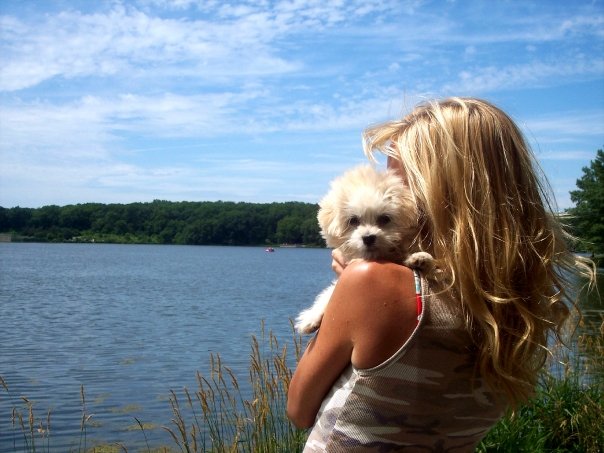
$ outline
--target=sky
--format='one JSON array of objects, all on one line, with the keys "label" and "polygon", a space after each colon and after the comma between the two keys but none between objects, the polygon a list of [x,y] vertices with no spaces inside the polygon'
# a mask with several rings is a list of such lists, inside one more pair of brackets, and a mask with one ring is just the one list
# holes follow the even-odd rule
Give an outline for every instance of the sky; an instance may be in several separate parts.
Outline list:
[{"label": "sky", "polygon": [[403,116],[420,101],[451,96],[470,96],[488,99],[510,114],[524,131],[552,187],[560,210],[573,206],[569,194],[604,142],[604,0],[549,1],[297,0],[252,1],[150,0],[79,1],[75,0],[0,0],[0,207],[37,207],[53,204],[149,202],[156,199],[173,201],[318,202],[328,189],[330,180],[350,167],[365,162],[360,138],[364,127]]}]

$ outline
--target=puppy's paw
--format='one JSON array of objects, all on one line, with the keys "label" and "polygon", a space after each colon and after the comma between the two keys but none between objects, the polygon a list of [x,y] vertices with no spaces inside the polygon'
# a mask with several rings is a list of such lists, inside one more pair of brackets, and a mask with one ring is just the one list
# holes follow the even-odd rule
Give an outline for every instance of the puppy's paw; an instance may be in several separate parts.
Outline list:
[{"label": "puppy's paw", "polygon": [[434,267],[434,258],[429,253],[425,252],[417,252],[408,256],[404,262],[405,266],[413,269],[417,269],[424,273],[428,273],[432,271]]},{"label": "puppy's paw", "polygon": [[335,280],[334,282],[317,295],[313,304],[310,308],[303,310],[296,319],[295,328],[300,334],[309,334],[315,331],[320,327],[325,309],[332,295],[335,285]]},{"label": "puppy's paw", "polygon": [[307,309],[300,313],[296,320],[295,327],[296,331],[301,334],[310,334],[316,331],[320,326],[323,317],[323,313],[314,313],[311,309]]}]

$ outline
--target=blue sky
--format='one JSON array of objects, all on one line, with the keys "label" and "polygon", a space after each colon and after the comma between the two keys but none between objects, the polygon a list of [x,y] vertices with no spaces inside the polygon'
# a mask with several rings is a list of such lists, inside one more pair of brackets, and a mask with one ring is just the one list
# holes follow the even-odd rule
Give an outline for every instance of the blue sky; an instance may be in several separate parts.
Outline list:
[{"label": "blue sky", "polygon": [[400,117],[421,100],[451,96],[478,96],[492,101],[512,115],[525,132],[553,188],[560,209],[573,205],[568,194],[598,149],[604,147],[604,1],[389,1],[296,1],[133,0],[129,1],[3,0],[0,9],[0,207],[33,207],[90,202],[125,203],[158,199],[180,201],[222,200],[256,202],[291,201],[317,202],[326,191],[331,178],[362,161],[361,130],[377,122]]}]

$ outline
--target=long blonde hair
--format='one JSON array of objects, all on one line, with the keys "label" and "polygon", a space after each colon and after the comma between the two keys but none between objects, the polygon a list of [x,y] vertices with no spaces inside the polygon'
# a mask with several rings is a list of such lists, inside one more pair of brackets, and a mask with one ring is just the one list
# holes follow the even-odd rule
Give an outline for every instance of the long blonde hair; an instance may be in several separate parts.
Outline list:
[{"label": "long blonde hair", "polygon": [[375,149],[400,161],[421,213],[418,246],[434,256],[450,285],[449,289],[464,308],[469,327],[475,336],[478,349],[478,370],[493,389],[504,393],[512,406],[524,401],[532,394],[539,370],[544,365],[548,351],[548,339],[552,333],[560,340],[560,330],[572,307],[576,307],[575,276],[583,273],[592,283],[594,278],[593,265],[571,253],[567,247],[567,235],[551,210],[549,187],[519,129],[506,113],[486,101],[469,98],[451,98],[420,105],[400,121],[392,121],[366,130],[364,136],[365,151],[371,158]]}]

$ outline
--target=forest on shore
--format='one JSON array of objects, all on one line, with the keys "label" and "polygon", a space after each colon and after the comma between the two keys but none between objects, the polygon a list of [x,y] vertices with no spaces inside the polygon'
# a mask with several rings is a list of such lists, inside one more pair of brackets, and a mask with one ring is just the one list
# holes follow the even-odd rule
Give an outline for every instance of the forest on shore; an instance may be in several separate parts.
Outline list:
[{"label": "forest on shore", "polygon": [[198,245],[261,245],[284,244],[314,246],[324,246],[316,219],[319,205],[300,202],[264,203],[224,202],[176,202],[155,200],[147,203],[113,204],[90,203],[61,206],[51,205],[38,208],[0,208],[0,233],[4,233],[5,240],[47,242],[100,242]]},{"label": "forest on shore", "polygon": [[[216,201],[212,202],[178,202],[156,200],[146,203],[114,204],[89,203],[63,206],[50,205],[39,208],[0,208],[0,241],[73,242],[96,242],[207,245],[270,245],[283,244],[313,246],[324,246],[317,221],[318,205],[303,202],[257,203]],[[560,217],[577,240],[571,246],[577,251],[588,252],[602,260],[604,253],[604,151],[599,149],[589,166],[584,167],[582,177],[577,180],[577,189],[569,193],[575,206],[560,213]]]}]

